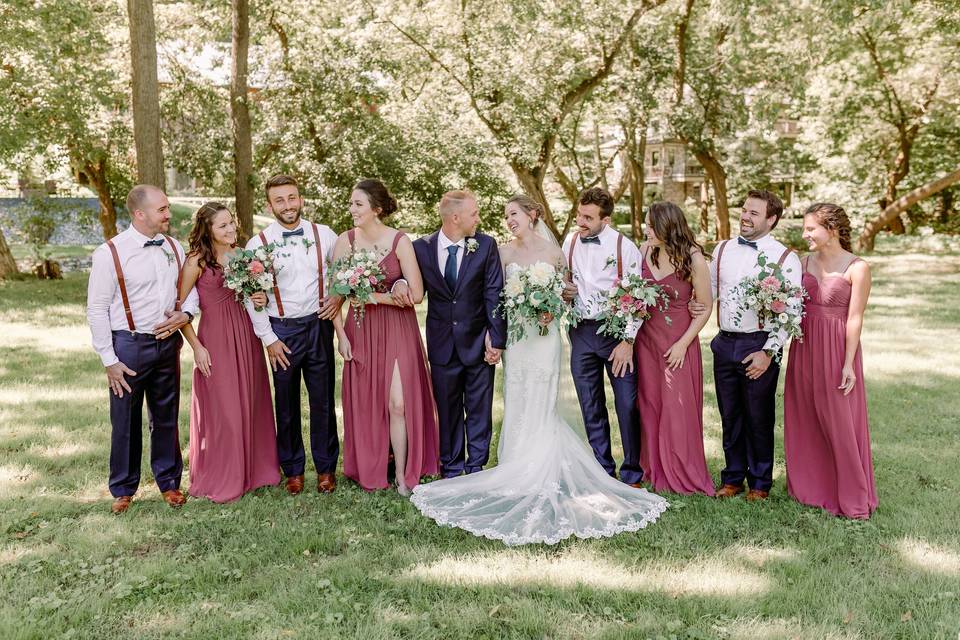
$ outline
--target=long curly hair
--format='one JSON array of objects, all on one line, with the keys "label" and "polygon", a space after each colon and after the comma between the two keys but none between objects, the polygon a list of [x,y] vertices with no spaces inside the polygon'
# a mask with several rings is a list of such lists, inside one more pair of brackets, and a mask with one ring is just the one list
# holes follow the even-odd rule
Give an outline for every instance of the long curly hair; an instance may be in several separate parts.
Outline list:
[{"label": "long curly hair", "polygon": [[815,215],[822,226],[831,231],[837,231],[840,244],[843,249],[852,253],[851,226],[848,215],[842,207],[838,205],[830,203],[814,203],[807,208],[804,215]]},{"label": "long curly hair", "polygon": [[[702,255],[707,256],[704,248],[696,239],[681,209],[675,203],[661,201],[650,204],[645,223],[651,226],[656,236],[662,243],[670,263],[681,279],[688,282],[692,282],[692,263],[691,252],[695,247]],[[651,259],[654,265],[659,268],[661,246],[655,246],[651,252]]]},{"label": "long curly hair", "polygon": [[199,265],[201,269],[208,266],[214,269],[221,269],[221,265],[217,259],[213,247],[212,222],[219,212],[226,210],[230,212],[227,206],[219,202],[206,202],[198,209],[193,218],[194,223],[189,236],[189,245],[188,256],[197,256]]}]

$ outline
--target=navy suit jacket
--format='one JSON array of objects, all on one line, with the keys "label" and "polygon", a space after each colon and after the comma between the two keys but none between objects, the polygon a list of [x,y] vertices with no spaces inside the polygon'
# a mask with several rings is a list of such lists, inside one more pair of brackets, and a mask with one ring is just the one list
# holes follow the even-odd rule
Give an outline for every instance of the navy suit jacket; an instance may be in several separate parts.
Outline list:
[{"label": "navy suit jacket", "polygon": [[500,293],[503,287],[503,274],[497,244],[492,237],[479,233],[473,237],[479,245],[475,251],[464,253],[455,289],[451,291],[439,268],[437,251],[438,231],[413,242],[428,299],[426,323],[426,335],[428,358],[431,364],[447,365],[455,352],[464,365],[474,365],[482,362],[485,349],[484,336],[489,331],[492,347],[503,349],[506,344],[506,321],[493,312],[500,301]]}]

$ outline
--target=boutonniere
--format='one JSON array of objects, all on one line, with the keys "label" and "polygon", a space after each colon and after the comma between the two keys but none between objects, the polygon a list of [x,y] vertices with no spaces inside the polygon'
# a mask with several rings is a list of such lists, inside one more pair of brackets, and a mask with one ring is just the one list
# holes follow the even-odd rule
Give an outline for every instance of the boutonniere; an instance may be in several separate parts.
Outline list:
[{"label": "boutonniere", "polygon": [[466,249],[466,253],[472,253],[477,250],[479,246],[479,242],[475,238],[471,237],[466,239],[465,247]]},{"label": "boutonniere", "polygon": [[302,238],[302,242],[306,252],[309,253],[310,247],[317,243],[306,238]]},{"label": "boutonniere", "polygon": [[617,262],[616,257],[611,255],[607,257],[606,262],[604,268],[604,270],[608,269],[613,266],[615,266]]},{"label": "boutonniere", "polygon": [[164,254],[167,260],[169,266],[173,264],[174,260],[175,259],[173,255],[164,249],[160,249]]}]

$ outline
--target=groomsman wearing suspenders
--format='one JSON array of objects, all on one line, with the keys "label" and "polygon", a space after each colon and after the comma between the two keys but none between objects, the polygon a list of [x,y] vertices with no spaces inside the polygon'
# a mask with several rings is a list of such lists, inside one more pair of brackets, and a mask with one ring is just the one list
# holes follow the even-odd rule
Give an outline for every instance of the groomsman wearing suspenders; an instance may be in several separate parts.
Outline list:
[{"label": "groomsman wearing suspenders", "polygon": [[604,387],[604,369],[609,378],[613,391],[624,456],[620,469],[620,480],[639,488],[643,474],[640,464],[640,422],[637,401],[637,380],[635,368],[634,341],[639,325],[628,327],[626,339],[622,340],[598,334],[599,323],[596,319],[599,313],[594,297],[611,289],[615,280],[626,273],[641,273],[641,255],[636,245],[609,225],[614,205],[613,197],[606,190],[596,187],[585,190],[580,196],[577,219],[578,230],[565,240],[563,248],[572,277],[564,297],[574,300],[584,319],[570,331],[571,351],[571,369],[589,441],[598,462],[612,476],[616,477],[616,469],[611,449],[610,426]]},{"label": "groomsman wearing suspenders", "polygon": [[[760,253],[780,264],[787,279],[796,286],[801,284],[801,265],[798,256],[770,235],[782,215],[783,203],[769,191],[753,190],[747,195],[741,214],[740,235],[737,239],[723,241],[715,248],[710,266],[713,293],[717,300],[719,332],[711,343],[714,359],[714,372],[717,400],[722,422],[723,444],[726,465],[721,475],[721,485],[716,497],[732,497],[744,491],[744,479],[749,487],[747,499],[752,501],[765,499],[771,487],[774,457],[775,398],[780,367],[773,357],[782,351],[787,335],[766,331],[760,326],[755,312],[744,308],[734,290],[742,279],[759,273],[757,258]],[[738,310],[742,313],[740,322],[734,321]]]},{"label": "groomsman wearing suspenders", "polygon": [[93,345],[105,368],[110,390],[111,443],[109,489],[114,498],[112,511],[118,514],[126,511],[139,486],[142,445],[142,408],[146,399],[149,420],[151,468],[164,500],[174,508],[186,501],[179,489],[183,467],[178,434],[180,375],[179,355],[183,340],[178,330],[192,320],[198,308],[198,298],[194,289],[182,303],[179,299],[180,275],[185,253],[179,242],[165,234],[169,229],[170,210],[168,199],[158,187],[138,184],[127,195],[127,206],[131,219],[131,226],[95,250],[89,279],[87,314]]},{"label": "groomsman wearing suspenders", "polygon": [[339,455],[339,446],[334,401],[335,379],[335,357],[332,319],[339,310],[341,299],[335,296],[325,296],[325,281],[337,236],[329,227],[305,220],[301,217],[303,204],[296,181],[291,176],[275,175],[266,182],[267,205],[277,220],[247,242],[246,249],[255,249],[273,242],[279,247],[274,257],[276,286],[268,293],[269,303],[264,311],[256,312],[251,305],[247,306],[256,333],[266,347],[273,372],[279,462],[286,479],[286,490],[293,496],[303,491],[306,459],[301,429],[301,376],[306,385],[310,410],[310,448],[318,475],[317,488],[321,493],[331,493],[336,489],[335,472]]}]

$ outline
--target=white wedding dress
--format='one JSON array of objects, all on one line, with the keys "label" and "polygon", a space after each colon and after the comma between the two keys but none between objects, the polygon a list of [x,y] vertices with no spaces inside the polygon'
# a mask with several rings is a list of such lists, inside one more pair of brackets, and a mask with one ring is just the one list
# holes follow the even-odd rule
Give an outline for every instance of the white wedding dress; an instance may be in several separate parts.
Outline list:
[{"label": "white wedding dress", "polygon": [[[420,485],[414,488],[410,501],[425,515],[441,524],[461,528],[473,534],[502,541],[508,545],[535,543],[553,544],[571,536],[582,538],[608,537],[622,532],[639,530],[657,519],[669,505],[666,500],[643,489],[636,489],[609,476],[597,462],[591,449],[558,414],[558,384],[561,368],[561,338],[554,322],[546,336],[540,336],[535,328],[528,329],[526,338],[507,348],[504,353],[504,412],[496,467],[472,474]],[[523,267],[509,263],[506,269],[507,277]]]}]

